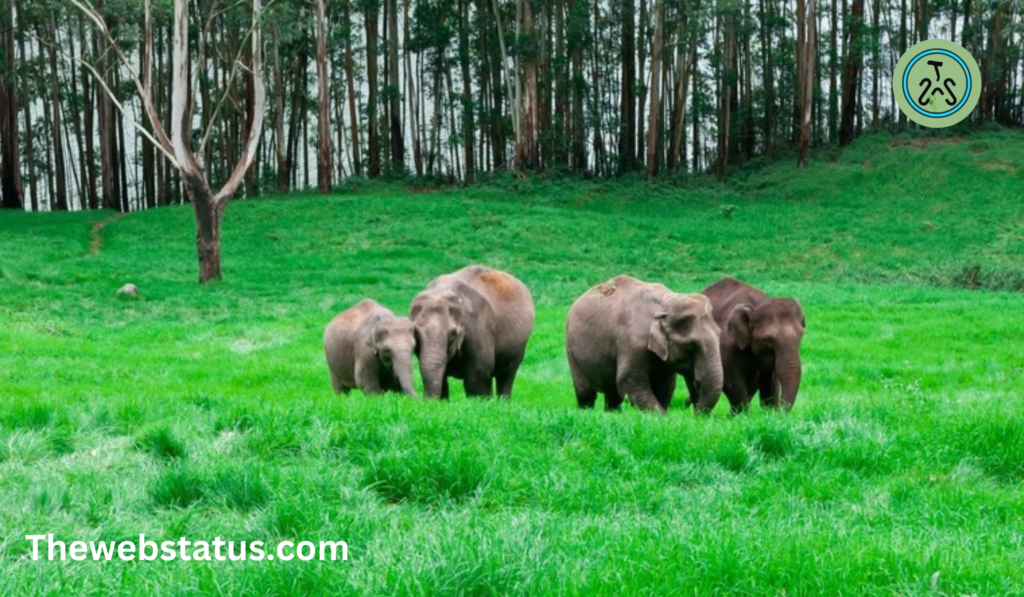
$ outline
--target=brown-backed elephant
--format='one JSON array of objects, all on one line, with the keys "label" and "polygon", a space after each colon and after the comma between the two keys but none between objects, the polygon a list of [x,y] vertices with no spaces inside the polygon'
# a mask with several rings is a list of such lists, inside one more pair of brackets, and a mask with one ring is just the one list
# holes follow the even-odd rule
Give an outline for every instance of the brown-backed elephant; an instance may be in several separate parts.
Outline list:
[{"label": "brown-backed elephant", "polygon": [[449,394],[448,378],[463,379],[466,395],[492,397],[496,381],[498,395],[507,399],[511,396],[516,373],[524,357],[526,345],[533,328],[535,314],[532,296],[525,285],[510,274],[479,265],[472,265],[453,273],[435,278],[412,302],[410,316],[414,324],[417,343],[417,353],[426,396],[447,399]]},{"label": "brown-backed elephant", "polygon": [[690,387],[698,391],[696,411],[710,411],[716,404],[722,389],[723,372],[718,348],[719,330],[713,318],[710,302],[701,294],[676,294],[660,284],[646,283],[628,276],[619,276],[591,289],[575,301],[569,312],[566,330],[566,349],[579,408],[593,408],[597,393],[604,393],[606,410],[618,410],[626,396],[636,408],[664,413],[669,406],[676,386],[677,374],[683,375]]},{"label": "brown-backed elephant", "polygon": [[337,315],[327,326],[324,333],[324,346],[333,389],[338,393],[346,393],[356,386],[367,394],[377,394],[384,391],[401,392],[410,396],[417,396],[412,377],[412,356],[415,352],[416,344],[412,322],[404,317],[396,317],[393,312],[370,299],[366,299]]},{"label": "brown-backed elephant", "polygon": [[762,406],[791,410],[800,386],[802,371],[800,347],[806,325],[802,306],[793,298],[770,298],[761,290],[733,278],[725,277],[702,291],[711,300],[716,320],[722,331],[720,345],[725,376],[724,391],[735,414],[748,408],[754,393],[758,391]]}]

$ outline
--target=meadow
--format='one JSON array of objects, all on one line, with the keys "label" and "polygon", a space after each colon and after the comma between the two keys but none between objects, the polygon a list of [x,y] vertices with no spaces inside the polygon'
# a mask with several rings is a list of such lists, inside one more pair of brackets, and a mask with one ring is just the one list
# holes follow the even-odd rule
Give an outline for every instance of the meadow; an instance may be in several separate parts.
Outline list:
[{"label": "meadow", "polygon": [[[1021,133],[987,132],[964,138],[865,137],[843,152],[819,155],[805,172],[787,164],[755,164],[725,184],[703,179],[657,183],[502,177],[463,189],[349,183],[332,196],[270,197],[230,204],[223,225],[224,281],[198,286],[192,215],[188,206],[130,214],[89,232],[111,213],[0,215],[0,595],[732,595],[1024,595],[1024,311],[1024,150]],[[622,272],[692,293],[725,275],[736,276],[776,296],[796,296],[806,312],[803,386],[790,416],[761,410],[730,418],[725,397],[708,419],[681,409],[683,388],[668,416],[577,410],[564,354],[563,331],[568,305],[589,287]],[[532,288],[538,320],[511,402],[465,399],[457,381],[449,403],[331,393],[321,346],[322,327],[339,311],[367,295],[402,313],[429,279],[476,261],[511,272]],[[68,540],[178,540],[345,540],[348,562],[33,562],[26,533]],[[138,300],[114,295],[129,281],[141,290]]]}]

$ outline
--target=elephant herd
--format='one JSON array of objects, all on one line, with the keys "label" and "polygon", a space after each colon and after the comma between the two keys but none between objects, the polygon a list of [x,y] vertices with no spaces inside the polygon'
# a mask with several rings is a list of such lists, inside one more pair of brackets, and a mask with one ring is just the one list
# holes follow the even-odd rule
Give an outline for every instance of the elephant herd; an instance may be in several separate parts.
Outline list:
[{"label": "elephant herd", "polygon": [[[722,392],[727,396],[734,414],[747,409],[755,392],[765,407],[791,409],[801,382],[800,345],[806,324],[801,305],[794,299],[768,297],[764,292],[733,278],[724,278],[696,294],[677,294],[661,284],[647,283],[628,276],[618,276],[587,291],[571,305],[566,326],[566,352],[579,408],[594,408],[598,392],[604,396],[606,410],[618,410],[626,397],[635,408],[663,413],[669,408],[679,375],[684,379],[690,396],[685,404],[701,414],[714,408]],[[534,323],[535,311],[530,289],[510,274],[475,264],[433,280],[413,300],[408,318],[398,316],[372,299],[366,299],[337,315],[324,330],[324,345],[332,386],[340,394],[356,388],[371,394],[389,391],[416,396],[412,370],[413,354],[418,360],[426,396],[448,399],[450,378],[463,379],[466,395],[509,398]]]}]

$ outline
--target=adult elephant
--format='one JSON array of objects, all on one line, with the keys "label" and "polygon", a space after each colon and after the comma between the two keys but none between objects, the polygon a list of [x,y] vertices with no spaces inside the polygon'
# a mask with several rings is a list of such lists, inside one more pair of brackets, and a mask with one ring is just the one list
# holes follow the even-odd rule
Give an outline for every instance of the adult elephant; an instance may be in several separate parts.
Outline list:
[{"label": "adult elephant", "polygon": [[719,350],[719,330],[713,318],[710,302],[701,294],[676,294],[660,284],[646,283],[628,276],[619,276],[591,289],[575,301],[569,312],[566,330],[566,349],[579,408],[593,408],[597,393],[604,394],[606,410],[618,410],[626,396],[636,408],[664,413],[669,406],[677,383],[677,374],[683,375],[690,387],[697,391],[696,410],[703,413],[714,408],[722,389],[723,373]]},{"label": "adult elephant", "polygon": [[436,278],[412,302],[410,317],[414,324],[417,343],[417,353],[426,396],[447,399],[449,394],[448,378],[464,379],[466,395],[492,397],[496,381],[498,394],[506,399],[511,397],[515,376],[524,357],[525,348],[533,327],[535,314],[532,296],[526,286],[512,275],[480,265],[471,265],[456,272]]},{"label": "adult elephant", "polygon": [[798,393],[802,372],[800,346],[806,325],[803,309],[797,300],[789,298],[769,298],[763,291],[736,279],[727,276],[702,291],[711,301],[716,321],[722,330],[720,344],[725,377],[724,391],[735,414],[748,408],[754,393],[758,392],[762,406],[790,410]]}]

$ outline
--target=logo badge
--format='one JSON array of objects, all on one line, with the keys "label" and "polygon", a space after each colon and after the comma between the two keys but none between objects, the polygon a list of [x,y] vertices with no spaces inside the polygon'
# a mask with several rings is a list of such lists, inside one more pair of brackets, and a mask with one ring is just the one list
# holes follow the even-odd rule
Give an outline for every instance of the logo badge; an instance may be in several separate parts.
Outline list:
[{"label": "logo badge", "polygon": [[897,103],[904,114],[914,122],[930,128],[943,128],[956,124],[969,116],[976,106],[981,93],[981,80],[980,71],[974,58],[961,46],[951,41],[938,39],[932,39],[915,44],[900,58],[893,75],[893,89]]}]

